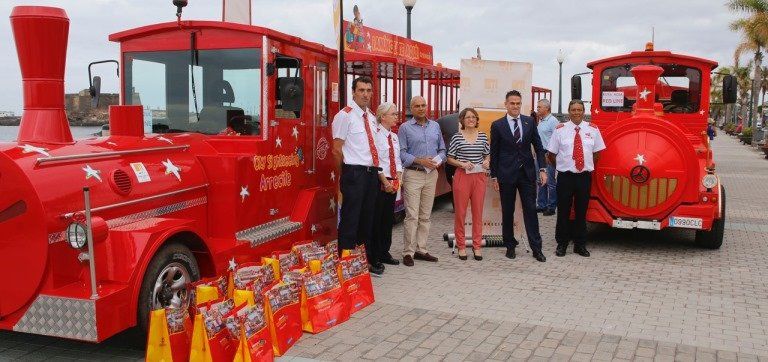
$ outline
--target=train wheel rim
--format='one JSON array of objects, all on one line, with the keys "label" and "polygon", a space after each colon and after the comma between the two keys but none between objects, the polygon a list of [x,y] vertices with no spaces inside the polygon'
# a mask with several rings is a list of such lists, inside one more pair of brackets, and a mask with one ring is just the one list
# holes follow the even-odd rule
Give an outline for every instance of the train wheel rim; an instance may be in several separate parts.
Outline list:
[{"label": "train wheel rim", "polygon": [[186,307],[188,303],[187,292],[187,286],[191,281],[191,276],[189,271],[180,263],[174,262],[165,266],[159,274],[154,284],[151,297],[153,310],[169,307],[178,308]]}]

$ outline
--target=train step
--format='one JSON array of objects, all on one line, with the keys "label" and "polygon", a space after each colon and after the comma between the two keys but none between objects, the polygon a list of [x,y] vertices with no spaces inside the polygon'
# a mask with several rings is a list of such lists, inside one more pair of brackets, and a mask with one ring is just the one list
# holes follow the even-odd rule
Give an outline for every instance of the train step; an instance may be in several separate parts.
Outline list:
[{"label": "train step", "polygon": [[267,242],[286,235],[298,230],[303,226],[301,222],[290,221],[289,217],[285,217],[246,229],[237,233],[236,236],[238,240],[250,242],[252,248]]}]

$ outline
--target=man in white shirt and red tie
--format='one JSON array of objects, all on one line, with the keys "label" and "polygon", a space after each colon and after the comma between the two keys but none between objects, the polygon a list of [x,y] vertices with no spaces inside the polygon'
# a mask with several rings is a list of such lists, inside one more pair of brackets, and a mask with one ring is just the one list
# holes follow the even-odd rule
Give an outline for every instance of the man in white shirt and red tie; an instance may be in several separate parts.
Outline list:
[{"label": "man in white shirt and red tie", "polygon": [[[580,100],[573,100],[569,103],[568,110],[570,120],[557,126],[547,147],[547,159],[551,164],[555,164],[558,173],[557,180],[557,214],[556,233],[555,237],[557,242],[556,255],[560,257],[565,256],[570,239],[574,241],[574,253],[587,257],[591,256],[586,247],[586,215],[590,194],[592,173],[599,156],[599,152],[606,148],[600,132],[596,126],[584,121],[584,103]],[[575,216],[574,220],[570,220],[570,214],[573,206]]]},{"label": "man in white shirt and red tie", "polygon": [[343,198],[340,214],[338,233],[339,251],[353,249],[358,245],[362,245],[371,238],[373,226],[373,210],[380,186],[379,175],[380,168],[376,139],[378,124],[375,117],[368,108],[372,97],[372,79],[364,76],[355,79],[352,84],[353,98],[351,105],[344,108],[334,117],[332,125],[333,145],[333,152],[340,169],[340,190]]}]

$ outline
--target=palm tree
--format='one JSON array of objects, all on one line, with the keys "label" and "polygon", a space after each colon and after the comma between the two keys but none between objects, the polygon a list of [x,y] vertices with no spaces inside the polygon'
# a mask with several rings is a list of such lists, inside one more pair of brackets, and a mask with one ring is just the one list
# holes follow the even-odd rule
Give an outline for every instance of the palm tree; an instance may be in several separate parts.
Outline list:
[{"label": "palm tree", "polygon": [[[751,91],[752,105],[757,105],[759,93],[761,88],[762,54],[762,50],[768,43],[768,0],[729,0],[727,6],[733,11],[739,11],[747,14],[746,18],[736,20],[730,24],[731,30],[743,32],[742,42],[736,47],[735,56],[738,64],[738,58],[743,54],[747,52],[754,52],[754,74],[752,78]],[[748,120],[750,126],[753,122],[758,112],[754,112],[753,119]]]}]

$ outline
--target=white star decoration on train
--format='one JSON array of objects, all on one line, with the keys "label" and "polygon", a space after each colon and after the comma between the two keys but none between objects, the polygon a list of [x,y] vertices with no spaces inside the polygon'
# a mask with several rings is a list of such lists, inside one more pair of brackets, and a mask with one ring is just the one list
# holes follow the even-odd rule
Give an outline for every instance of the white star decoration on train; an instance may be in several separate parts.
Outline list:
[{"label": "white star decoration on train", "polygon": [[333,171],[331,171],[330,176],[331,181],[334,182],[335,182],[336,176],[335,177],[335,172]]},{"label": "white star decoration on train", "polygon": [[105,143],[113,146],[117,146],[117,144],[113,142],[109,141]]},{"label": "white star decoration on train", "polygon": [[329,205],[329,209],[335,212],[336,204],[335,200],[332,198],[330,198]]},{"label": "white star decoration on train", "polygon": [[101,171],[93,169],[90,165],[86,164],[86,166],[82,168],[83,172],[84,170],[86,174],[86,177],[85,175],[86,180],[92,177],[97,179],[99,182],[103,182],[100,176]]},{"label": "white star decoration on train", "polygon": [[312,224],[310,229],[313,234],[317,231],[317,227],[316,224]]},{"label": "white star decoration on train", "polygon": [[644,155],[640,154],[637,154],[637,157],[633,158],[640,164],[638,165],[643,165],[643,164],[645,161]]},{"label": "white star decoration on train", "polygon": [[228,263],[229,265],[229,270],[234,271],[237,267],[237,265],[235,261],[234,257],[230,259]]},{"label": "white star decoration on train", "polygon": [[157,140],[166,142],[170,144],[173,144],[173,141],[169,139],[164,137],[165,136],[160,136],[156,138]]},{"label": "white star decoration on train", "polygon": [[292,129],[292,136],[297,140],[298,138],[299,132],[296,126],[295,125]]},{"label": "white star decoration on train", "polygon": [[599,114],[600,111],[598,111],[600,110],[596,108],[593,113],[598,114]]},{"label": "white star decoration on train", "polygon": [[644,100],[647,100],[647,96],[651,93],[647,88],[644,88],[643,91],[642,91],[639,93],[641,98]]},{"label": "white star decoration on train", "polygon": [[705,114],[705,110],[701,110],[699,113],[701,114],[699,115],[704,115]]},{"label": "white star decoration on train", "polygon": [[173,164],[170,160],[170,159],[165,160],[167,161],[162,161],[162,163],[166,168],[165,173],[166,175],[171,174],[172,174],[180,181],[181,181],[180,170],[180,168]]},{"label": "white star decoration on train", "polygon": [[243,187],[241,187],[241,190],[239,194],[241,198],[241,202],[244,202],[244,199],[249,196],[250,196],[250,194],[248,190],[248,186],[247,185]]},{"label": "white star decoration on train", "polygon": [[26,145],[21,146],[17,146],[23,149],[22,153],[37,153],[48,157],[52,156],[47,152],[48,150],[44,148],[32,146],[33,145],[24,144]]},{"label": "white star decoration on train", "polygon": [[282,146],[282,141],[280,137],[278,136],[275,140],[275,146],[278,148]]}]

